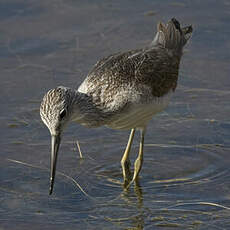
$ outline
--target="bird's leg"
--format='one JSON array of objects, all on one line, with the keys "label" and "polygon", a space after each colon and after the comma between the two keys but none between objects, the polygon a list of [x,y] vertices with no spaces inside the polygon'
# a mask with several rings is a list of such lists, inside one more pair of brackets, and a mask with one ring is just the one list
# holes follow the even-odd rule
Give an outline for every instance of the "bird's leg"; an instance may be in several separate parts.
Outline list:
[{"label": "bird's leg", "polygon": [[129,182],[131,180],[130,165],[129,154],[133,140],[134,135],[135,133],[135,129],[131,129],[131,130],[129,138],[126,149],[125,150],[125,151],[121,160],[121,164],[123,172],[124,184],[125,187]]},{"label": "bird's leg", "polygon": [[143,151],[144,141],[145,129],[141,129],[140,132],[141,132],[141,136],[139,149],[139,153],[134,165],[134,173],[133,178],[130,184],[135,181],[137,184],[138,182],[138,176],[141,170],[143,161]]}]

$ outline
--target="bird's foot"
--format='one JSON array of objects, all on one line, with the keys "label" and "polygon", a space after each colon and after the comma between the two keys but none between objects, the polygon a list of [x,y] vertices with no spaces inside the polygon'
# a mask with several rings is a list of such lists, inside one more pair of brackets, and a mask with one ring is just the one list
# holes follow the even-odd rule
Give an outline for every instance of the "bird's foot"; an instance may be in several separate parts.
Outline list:
[{"label": "bird's foot", "polygon": [[129,160],[125,160],[127,161],[121,162],[123,173],[124,182],[124,186],[131,181],[132,178],[130,169],[130,165],[131,165]]}]

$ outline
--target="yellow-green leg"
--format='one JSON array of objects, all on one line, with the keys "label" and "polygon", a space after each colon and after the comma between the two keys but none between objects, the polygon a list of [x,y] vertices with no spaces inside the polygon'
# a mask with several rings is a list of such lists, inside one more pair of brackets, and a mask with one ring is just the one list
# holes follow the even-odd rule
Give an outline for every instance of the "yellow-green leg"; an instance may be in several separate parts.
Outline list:
[{"label": "yellow-green leg", "polygon": [[131,183],[135,181],[135,182],[139,182],[136,180],[138,180],[138,176],[141,170],[143,162],[143,153],[144,141],[145,129],[141,129],[140,131],[141,133],[140,144],[139,149],[139,153],[134,165],[134,173],[133,178],[131,182]]},{"label": "yellow-green leg", "polygon": [[125,151],[121,160],[121,164],[123,172],[124,184],[125,187],[129,182],[131,179],[130,164],[129,155],[131,147],[133,140],[134,135],[135,133],[135,129],[131,129],[130,135],[129,138]]}]

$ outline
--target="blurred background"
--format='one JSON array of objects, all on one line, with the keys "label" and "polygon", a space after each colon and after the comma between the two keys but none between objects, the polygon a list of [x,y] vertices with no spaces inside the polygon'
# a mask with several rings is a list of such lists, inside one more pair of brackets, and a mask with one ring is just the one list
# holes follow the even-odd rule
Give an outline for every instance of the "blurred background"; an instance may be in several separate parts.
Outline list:
[{"label": "blurred background", "polygon": [[[230,123],[229,119],[230,75],[230,41],[230,0],[177,0],[142,0],[93,1],[67,0],[0,0],[0,106],[0,229],[69,229],[146,229],[229,229],[230,203],[230,156]],[[144,165],[140,177],[140,187],[132,186],[129,191],[123,191],[120,161],[128,139],[128,131],[116,131],[105,128],[89,129],[73,123],[66,131],[61,145],[53,196],[48,196],[49,179],[50,135],[48,130],[40,120],[39,108],[43,95],[50,89],[60,85],[77,88],[95,63],[101,58],[113,53],[146,46],[151,42],[156,32],[156,26],[159,21],[167,22],[173,17],[177,18],[183,26],[193,24],[194,32],[189,44],[185,48],[180,68],[178,87],[167,109],[153,118],[148,127],[145,143]],[[138,151],[138,134],[133,145],[131,157],[133,162]],[[79,140],[84,158],[80,160],[76,144]]]}]

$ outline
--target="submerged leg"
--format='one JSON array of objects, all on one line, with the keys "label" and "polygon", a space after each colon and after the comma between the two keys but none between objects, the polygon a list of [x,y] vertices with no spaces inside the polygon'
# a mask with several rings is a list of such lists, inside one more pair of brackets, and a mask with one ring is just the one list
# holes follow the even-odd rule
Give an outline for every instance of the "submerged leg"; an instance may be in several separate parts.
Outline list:
[{"label": "submerged leg", "polygon": [[141,129],[140,131],[141,133],[140,144],[139,149],[139,153],[134,165],[134,173],[133,178],[131,182],[131,183],[135,181],[135,182],[139,182],[136,180],[138,180],[138,176],[141,170],[143,161],[143,151],[144,141],[145,129]]},{"label": "submerged leg", "polygon": [[124,184],[125,187],[130,180],[131,180],[130,165],[129,154],[133,140],[134,135],[135,133],[135,129],[131,129],[130,135],[129,138],[126,149],[125,150],[125,151],[121,160],[121,164],[123,172]]}]

